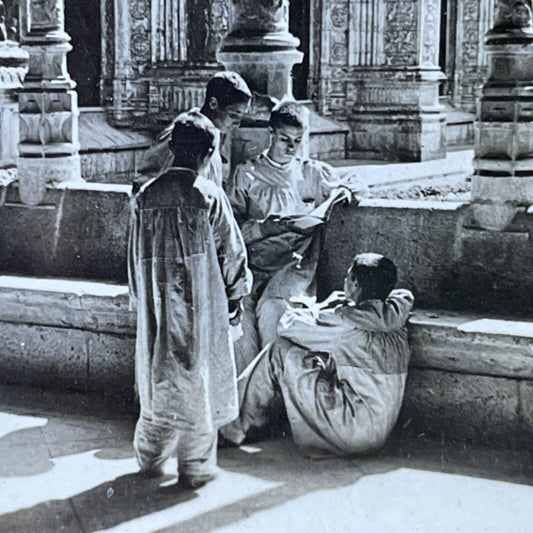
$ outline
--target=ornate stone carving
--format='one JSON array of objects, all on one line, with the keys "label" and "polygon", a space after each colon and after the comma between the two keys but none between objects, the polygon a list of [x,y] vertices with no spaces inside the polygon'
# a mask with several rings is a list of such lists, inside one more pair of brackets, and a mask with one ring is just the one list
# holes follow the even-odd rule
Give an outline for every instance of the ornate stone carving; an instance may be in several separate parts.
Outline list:
[{"label": "ornate stone carving", "polygon": [[17,103],[17,92],[22,86],[23,79],[27,71],[28,54],[19,47],[17,43],[9,40],[9,20],[10,15],[4,3],[0,0],[0,168],[15,165],[18,154],[18,144],[19,138],[18,131],[19,125]]},{"label": "ornate stone carving", "polygon": [[386,6],[386,10],[383,48],[385,57],[385,63],[392,66],[408,66],[415,65],[418,60],[417,46],[418,12],[418,0],[385,0]]},{"label": "ornate stone carving", "polygon": [[533,34],[533,9],[531,0],[499,0],[496,21],[494,28],[494,32],[498,33],[503,32],[517,32]]},{"label": "ornate stone carving", "polygon": [[29,69],[23,89],[19,94],[20,138],[18,167],[19,189],[22,201],[33,205],[41,202],[48,181],[81,180],[79,154],[77,93],[72,89],[75,85],[68,74],[66,66],[66,54],[71,48],[68,35],[64,31],[64,6],[62,0],[29,0],[23,6],[21,13],[23,22],[21,36],[23,46],[29,54]]},{"label": "ornate stone carving", "polygon": [[487,35],[486,46],[490,62],[489,78],[483,89],[483,94],[480,104],[480,115],[477,125],[474,166],[475,172],[472,182],[472,210],[475,221],[481,228],[495,230],[517,229],[513,227],[515,219],[525,215],[526,209],[533,204],[533,113],[530,88],[533,77],[533,33],[531,29],[531,1],[506,1],[500,0],[495,26]]},{"label": "ornate stone carving", "polygon": [[31,18],[31,27],[36,29],[39,28],[50,30],[52,29],[61,30],[64,28],[64,10],[57,0],[30,0]]},{"label": "ornate stone carving", "polygon": [[250,34],[262,35],[270,33],[284,33],[288,32],[289,13],[289,0],[233,0],[236,18],[232,32],[234,35],[238,33],[243,35]]},{"label": "ornate stone carving", "polygon": [[0,42],[5,41],[8,39],[7,29],[6,22],[6,9],[3,2],[1,0],[0,3]]},{"label": "ornate stone carving", "polygon": [[296,49],[300,42],[288,30],[288,0],[233,0],[235,9],[235,22],[229,35],[223,40],[217,59],[229,69],[240,73],[254,91],[260,94],[279,99],[292,96],[292,81],[291,74],[294,64],[302,62],[303,54]]},{"label": "ornate stone carving", "polygon": [[421,5],[423,16],[421,23],[422,35],[422,51],[421,64],[424,66],[436,66],[439,62],[439,47],[440,25],[440,0],[425,0]]}]

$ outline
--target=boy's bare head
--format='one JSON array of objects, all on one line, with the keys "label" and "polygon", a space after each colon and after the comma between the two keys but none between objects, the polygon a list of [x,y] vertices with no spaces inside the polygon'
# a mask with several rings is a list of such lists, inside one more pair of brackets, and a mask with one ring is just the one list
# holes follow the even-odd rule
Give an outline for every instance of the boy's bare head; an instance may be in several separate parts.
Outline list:
[{"label": "boy's bare head", "polygon": [[269,126],[271,137],[271,142],[268,154],[270,158],[278,163],[288,163],[294,158],[302,142],[306,123],[307,123],[307,112],[305,108],[295,102],[284,102],[275,107],[270,114]]},{"label": "boy's bare head", "polygon": [[174,155],[174,166],[189,168],[197,171],[206,166],[219,141],[219,133],[211,121],[198,111],[189,111],[180,115],[176,120],[172,133],[169,145]]},{"label": "boy's bare head", "polygon": [[207,84],[205,101],[202,111],[215,125],[221,132],[226,133],[234,129],[239,126],[242,119],[249,109],[252,98],[252,94],[248,86],[242,77],[234,71],[222,71],[214,75]]},{"label": "boy's bare head", "polygon": [[362,253],[355,256],[352,266],[348,271],[344,284],[344,289],[347,297],[357,302],[372,299],[385,300],[389,294],[395,287],[397,280],[397,269],[393,262],[389,259],[380,254],[374,253]]}]

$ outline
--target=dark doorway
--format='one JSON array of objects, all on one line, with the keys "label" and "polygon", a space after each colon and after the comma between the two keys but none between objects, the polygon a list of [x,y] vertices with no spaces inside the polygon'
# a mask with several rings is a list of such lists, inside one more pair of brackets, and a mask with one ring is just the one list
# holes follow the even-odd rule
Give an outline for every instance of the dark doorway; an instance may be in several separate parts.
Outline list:
[{"label": "dark doorway", "polygon": [[296,99],[303,100],[307,99],[307,86],[309,71],[310,26],[309,10],[310,8],[310,0],[291,0],[290,4],[289,21],[289,29],[292,34],[301,40],[299,48],[304,54],[303,63],[293,67],[293,92]]},{"label": "dark doorway", "polygon": [[453,97],[453,91],[455,71],[455,57],[456,49],[455,45],[456,39],[457,9],[457,0],[442,0],[441,5],[440,36],[439,59],[439,65],[442,71],[446,76],[447,79],[440,85],[440,96]]},{"label": "dark doorway", "polygon": [[100,106],[99,88],[101,73],[101,25],[99,0],[65,0],[65,29],[70,36],[73,49],[67,56],[68,71],[77,84],[77,88],[79,105],[83,107]]}]

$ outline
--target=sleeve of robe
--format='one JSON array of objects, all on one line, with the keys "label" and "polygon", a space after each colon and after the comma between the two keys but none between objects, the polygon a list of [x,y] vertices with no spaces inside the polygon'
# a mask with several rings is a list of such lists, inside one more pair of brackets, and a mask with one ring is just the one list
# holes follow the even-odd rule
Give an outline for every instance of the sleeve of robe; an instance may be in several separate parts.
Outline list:
[{"label": "sleeve of robe", "polygon": [[260,221],[254,219],[250,219],[249,208],[249,200],[248,191],[251,181],[250,177],[247,170],[247,162],[237,166],[233,175],[230,186],[228,190],[228,197],[236,219],[241,228],[242,233],[246,244],[250,244],[253,242],[262,238],[261,225]]},{"label": "sleeve of robe", "polygon": [[211,220],[214,230],[215,242],[220,266],[226,289],[228,300],[238,300],[249,294],[251,288],[252,276],[247,266],[247,257],[246,248],[239,228],[233,215],[230,203],[225,193],[220,188],[211,213]]},{"label": "sleeve of robe", "polygon": [[372,331],[393,331],[402,328],[405,324],[409,314],[413,307],[414,301],[414,296],[409,290],[403,289],[398,289],[392,291],[383,304],[379,306],[375,306],[372,301],[364,302],[358,307],[349,307],[342,310],[342,314],[362,328]]}]

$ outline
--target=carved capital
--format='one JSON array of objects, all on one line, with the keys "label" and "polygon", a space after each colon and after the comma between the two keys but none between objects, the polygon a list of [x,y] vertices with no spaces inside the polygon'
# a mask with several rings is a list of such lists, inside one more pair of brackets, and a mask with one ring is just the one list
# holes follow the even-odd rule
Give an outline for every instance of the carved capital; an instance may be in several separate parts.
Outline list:
[{"label": "carved capital", "polygon": [[261,34],[288,32],[289,14],[289,0],[233,0],[235,8],[236,19],[233,28],[233,32],[239,31],[244,33]]}]

